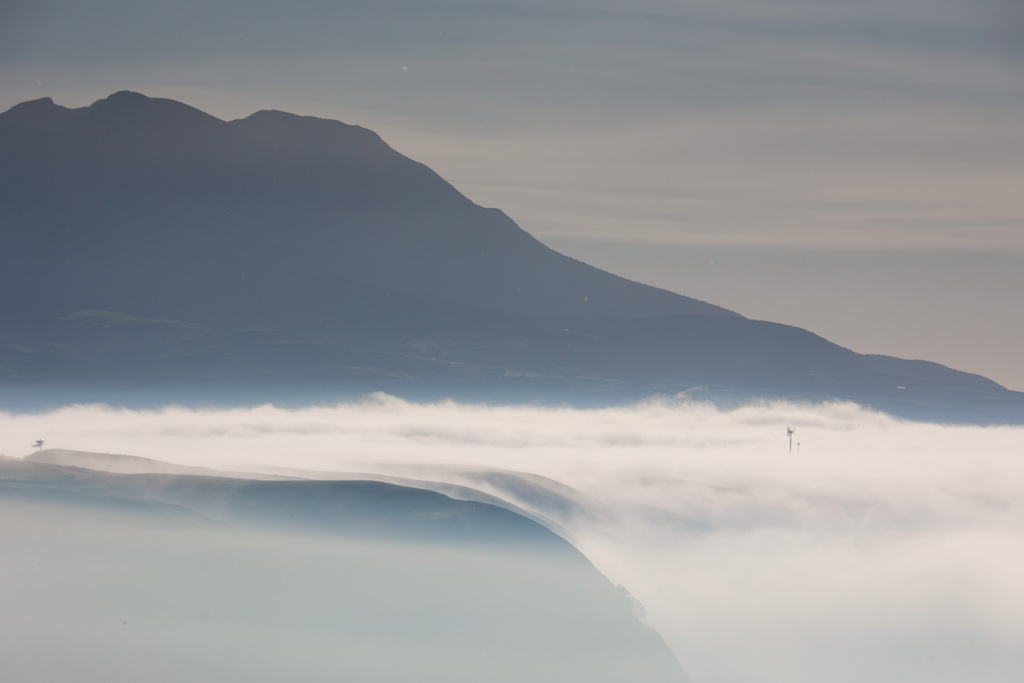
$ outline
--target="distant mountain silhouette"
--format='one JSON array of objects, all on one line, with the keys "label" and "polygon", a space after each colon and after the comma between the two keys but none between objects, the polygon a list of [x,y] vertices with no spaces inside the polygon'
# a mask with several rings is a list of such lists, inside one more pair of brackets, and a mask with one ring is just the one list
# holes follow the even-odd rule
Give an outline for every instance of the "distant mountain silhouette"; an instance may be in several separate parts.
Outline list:
[{"label": "distant mountain silhouette", "polygon": [[61,108],[48,98],[19,104],[0,117],[0,402],[18,401],[33,390],[77,390],[84,396],[135,396],[161,390],[228,400],[320,400],[379,388],[409,396],[609,402],[690,390],[721,401],[765,397],[856,400],[906,416],[969,421],[1024,421],[1024,396],[980,377],[938,366],[854,353],[798,328],[746,319],[722,308],[615,276],[548,249],[499,211],[477,206],[425,166],[398,154],[371,131],[343,123],[267,110],[227,123],[181,103],[122,91],[82,109]]},{"label": "distant mountain silhouette", "polygon": [[584,316],[616,315],[731,314],[723,309],[620,278],[554,252],[520,229],[500,211],[478,207],[425,166],[399,155],[371,131],[338,122],[267,111],[228,124],[180,103],[122,91],[81,110],[64,109],[48,99],[24,103],[3,114],[0,131],[5,212],[16,212],[11,248],[29,251],[3,275],[23,285],[16,305],[37,309],[41,301],[75,310],[84,307],[210,323],[249,324],[266,322],[269,316],[287,315],[289,324],[305,326],[336,322],[333,298],[346,295],[355,283],[372,288],[480,305],[515,313]]}]

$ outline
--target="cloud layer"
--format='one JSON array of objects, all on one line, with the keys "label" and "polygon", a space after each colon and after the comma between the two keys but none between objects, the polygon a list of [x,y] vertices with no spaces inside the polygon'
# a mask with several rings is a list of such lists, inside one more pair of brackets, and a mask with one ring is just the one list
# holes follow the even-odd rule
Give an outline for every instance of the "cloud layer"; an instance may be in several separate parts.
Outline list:
[{"label": "cloud layer", "polygon": [[[696,681],[1012,681],[1024,666],[1024,501],[1024,428],[953,427],[901,422],[850,404],[809,405],[765,404],[724,412],[708,405],[669,400],[598,410],[409,403],[382,394],[360,402],[293,410],[271,407],[199,411],[174,407],[153,411],[131,411],[102,406],[76,406],[40,415],[0,415],[1,452],[22,456],[39,437],[50,447],[129,454],[225,469],[279,468],[370,473],[473,486],[545,518],[563,530],[613,582],[622,584],[645,606],[649,623],[661,632]],[[792,453],[784,431],[795,426]]]}]

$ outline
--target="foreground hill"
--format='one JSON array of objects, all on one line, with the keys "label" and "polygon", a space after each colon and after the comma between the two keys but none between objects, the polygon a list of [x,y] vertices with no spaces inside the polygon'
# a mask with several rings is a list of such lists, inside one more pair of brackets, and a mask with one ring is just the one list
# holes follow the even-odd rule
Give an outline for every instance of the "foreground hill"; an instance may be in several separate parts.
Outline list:
[{"label": "foreground hill", "polygon": [[983,422],[1024,422],[1024,396],[985,379],[932,364],[856,354],[798,328],[747,319],[716,306],[621,278],[556,253],[533,238],[498,210],[478,207],[426,167],[397,153],[369,130],[332,121],[268,111],[228,123],[177,102],[122,91],[82,109],[66,109],[47,99],[25,102],[0,115],[0,381],[0,401],[9,405],[31,395],[112,400],[310,401],[384,390],[416,398],[458,397],[497,400],[610,402],[684,390],[725,402],[760,397],[852,399],[905,416]]},{"label": "foreground hill", "polygon": [[[264,481],[205,475],[109,473],[46,462],[45,452],[31,461],[0,457],[0,514],[14,522],[0,525],[0,544],[4,549],[4,619],[0,621],[4,672],[15,680],[338,681],[566,681],[685,683],[686,677],[661,637],[634,618],[629,597],[604,579],[580,553],[545,528],[507,510],[478,502],[460,501],[429,491],[365,481]],[[64,452],[53,459],[94,465],[125,460]]]}]

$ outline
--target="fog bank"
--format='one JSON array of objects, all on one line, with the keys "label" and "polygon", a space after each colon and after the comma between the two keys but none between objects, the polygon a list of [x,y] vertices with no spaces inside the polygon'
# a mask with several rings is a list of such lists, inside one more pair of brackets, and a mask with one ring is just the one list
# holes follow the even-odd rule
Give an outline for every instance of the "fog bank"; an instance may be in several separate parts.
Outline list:
[{"label": "fog bank", "polygon": [[[560,528],[613,582],[624,585],[646,608],[648,623],[660,631],[696,682],[782,681],[1016,681],[1024,667],[1024,531],[1024,428],[942,426],[904,422],[848,404],[802,405],[771,403],[729,411],[679,400],[658,400],[627,407],[590,410],[410,403],[381,394],[360,402],[292,410],[271,407],[198,411],[179,407],[136,412],[104,406],[75,406],[39,415],[0,414],[0,453],[25,456],[38,438],[48,447],[136,455],[181,464],[250,471],[277,468],[387,475],[471,486],[515,504]],[[795,428],[791,452],[785,428]]]}]

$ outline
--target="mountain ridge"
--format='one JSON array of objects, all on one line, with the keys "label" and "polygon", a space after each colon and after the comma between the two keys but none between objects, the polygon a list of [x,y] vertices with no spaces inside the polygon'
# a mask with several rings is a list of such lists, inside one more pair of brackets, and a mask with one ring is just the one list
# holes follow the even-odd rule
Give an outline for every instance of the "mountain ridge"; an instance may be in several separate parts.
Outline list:
[{"label": "mountain ridge", "polygon": [[726,403],[762,398],[852,400],[906,417],[951,421],[1024,422],[1024,394],[937,364],[857,354],[800,328],[749,319],[717,306],[613,275],[549,249],[499,210],[477,206],[431,169],[400,154],[367,128],[267,109],[227,123],[185,104],[124,91],[79,109],[62,108],[47,97],[18,105],[0,115],[0,289],[0,395],[33,386],[223,387],[230,399],[276,400],[285,388],[314,401],[378,390],[422,398],[594,402],[635,400],[654,393],[692,392]]},{"label": "mountain ridge", "polygon": [[[172,191],[194,211],[170,218],[179,234],[189,219],[210,219],[219,212],[215,226],[221,240],[191,233],[194,248],[229,248],[225,243],[252,240],[282,248],[281,231],[258,218],[301,224],[303,229],[290,237],[306,248],[289,250],[298,258],[314,262],[317,251],[328,250],[336,257],[352,254],[340,264],[350,278],[385,287],[529,313],[584,315],[635,312],[642,314],[694,313],[736,315],[724,309],[614,276],[548,249],[498,210],[476,206],[426,166],[402,156],[369,130],[334,121],[266,111],[227,123],[180,103],[122,92],[82,109],[61,109],[42,118],[47,125],[34,133],[36,137],[65,136],[57,152],[90,170],[90,177],[79,179],[81,190],[72,197],[77,203],[123,202],[126,194],[134,198],[142,211],[182,212],[159,191]],[[39,166],[39,144],[2,144],[4,157],[20,157],[22,167],[4,174],[12,185]],[[108,241],[132,238],[117,228],[117,215],[89,232],[92,240],[108,232]],[[454,253],[461,258],[466,276],[429,266]],[[479,294],[480,273],[487,273],[494,285]],[[250,214],[241,223],[228,217],[249,205]],[[54,116],[64,116],[63,127],[52,124]],[[617,292],[624,287],[630,291],[628,298]],[[560,273],[575,270],[568,281]],[[31,125],[17,121],[23,132]],[[71,166],[50,160],[50,166]],[[344,229],[358,223],[359,230]]]}]

